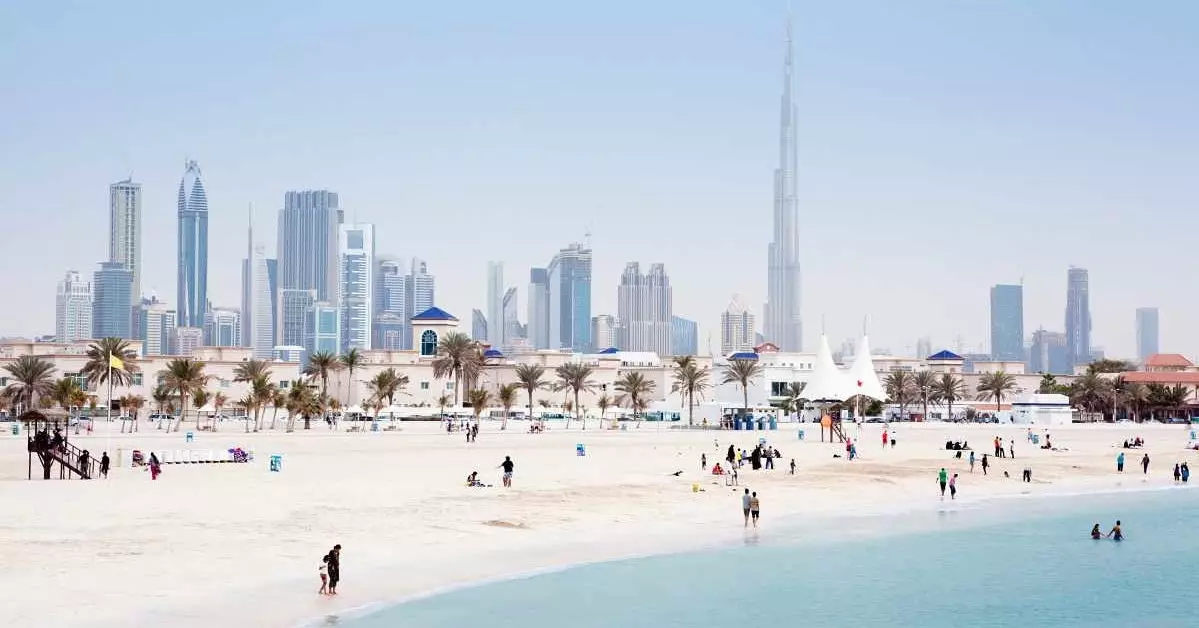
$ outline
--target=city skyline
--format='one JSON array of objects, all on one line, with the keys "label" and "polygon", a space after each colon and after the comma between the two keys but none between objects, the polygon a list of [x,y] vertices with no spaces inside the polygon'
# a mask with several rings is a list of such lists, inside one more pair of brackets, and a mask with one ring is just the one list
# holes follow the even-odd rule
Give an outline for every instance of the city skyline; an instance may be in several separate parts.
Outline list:
[{"label": "city skyline", "polygon": [[[230,21],[268,36],[226,55],[206,42],[206,26],[187,33],[159,6],[123,19],[156,20],[156,36],[191,46],[184,72],[148,72],[135,82],[120,76],[96,98],[83,97],[87,79],[134,53],[148,58],[168,49],[158,40],[98,47],[90,32],[121,13],[87,8],[62,19],[54,50],[21,33],[1,43],[3,58],[32,60],[12,73],[28,87],[9,104],[25,123],[0,143],[0,189],[21,237],[13,253],[39,262],[30,273],[5,279],[5,290],[28,295],[29,308],[8,315],[0,334],[34,336],[50,332],[56,282],[72,267],[87,275],[105,255],[92,236],[109,228],[101,190],[130,173],[143,187],[142,295],[159,294],[179,307],[170,261],[175,259],[173,199],[181,156],[202,162],[210,207],[209,299],[215,306],[238,304],[245,204],[276,209],[282,191],[327,185],[342,192],[359,220],[377,223],[380,251],[427,258],[443,283],[437,305],[462,317],[478,304],[485,284],[477,269],[495,252],[473,253],[449,244],[455,225],[470,224],[491,240],[523,243],[503,255],[514,279],[592,230],[596,285],[610,285],[627,259],[657,259],[674,269],[675,309],[712,334],[728,293],[741,292],[756,311],[767,299],[760,252],[735,265],[716,252],[735,246],[760,251],[769,231],[769,172],[778,167],[778,56],[785,4],[752,9],[688,5],[688,21],[677,23],[678,5],[637,8],[638,23],[627,25],[631,4],[588,9],[596,20],[567,57],[546,64],[529,53],[553,41],[570,11],[482,8],[459,26],[437,9],[408,19],[439,36],[405,43],[406,66],[368,62],[398,52],[382,35],[399,28],[397,14],[383,7],[374,30],[353,10],[329,17],[301,8],[288,18],[290,26],[327,24],[359,35],[357,46],[289,68],[267,53],[273,35],[269,11],[231,7]],[[806,345],[824,329],[832,339],[852,335],[868,315],[872,340],[901,352],[926,335],[938,346],[988,346],[987,286],[1025,276],[1025,329],[1063,330],[1061,271],[1073,263],[1091,270],[1092,342],[1114,356],[1134,357],[1133,303],[1155,303],[1166,318],[1195,308],[1193,298],[1176,289],[1186,257],[1156,243],[1161,224],[1190,231],[1194,132],[1182,103],[1193,102],[1194,87],[1172,79],[1195,46],[1186,27],[1196,10],[1189,7],[1127,9],[1108,3],[1101,12],[1044,7],[1031,35],[1020,7],[987,8],[985,21],[966,11],[918,4],[903,14],[804,4],[796,7],[797,200],[803,214]],[[483,82],[515,83],[546,97],[545,105],[492,92],[469,109],[451,106],[460,94],[424,75],[476,70],[481,63],[492,73]],[[1136,38],[1138,54],[1095,61],[1072,50],[1107,49],[1131,21],[1158,35]],[[469,49],[480,27],[497,20],[516,27],[510,34],[484,30],[489,59],[466,62],[445,52]],[[1166,323],[1161,348],[1195,355],[1199,332]],[[386,74],[398,90],[347,84],[331,70],[360,59],[373,86]],[[290,82],[314,77],[333,82],[297,109]],[[35,104],[89,102],[96,115],[48,117]],[[1153,251],[1152,259],[1109,260],[1097,253],[1115,247]],[[572,73],[583,98],[558,99],[550,87]],[[1,10],[34,26],[49,19],[39,6]],[[910,281],[895,282],[878,269],[897,254]],[[358,124],[405,137],[405,147],[367,137]],[[1115,234],[1110,221],[1135,215],[1149,227]],[[333,95],[353,88],[380,106],[340,103]],[[592,312],[615,311],[614,294],[595,292]],[[1017,244],[1022,255],[984,259],[968,250],[1008,250]],[[226,103],[230,93],[261,103],[235,112]],[[47,241],[63,245],[54,263],[42,263]],[[275,69],[281,76],[274,85],[249,82]],[[200,86],[173,83],[167,74],[186,74]],[[614,32],[629,40],[618,52],[610,47]],[[73,151],[49,152],[69,136]],[[635,93],[636,115],[619,104]],[[663,246],[662,232],[688,246]],[[1073,104],[1084,98],[1095,105],[1080,113]],[[265,117],[258,106],[291,112]],[[590,126],[574,137],[580,114]],[[300,149],[312,137],[322,150]],[[423,97],[403,104],[399,92]],[[265,214],[257,229],[273,232]],[[519,225],[526,211],[537,226]]]}]

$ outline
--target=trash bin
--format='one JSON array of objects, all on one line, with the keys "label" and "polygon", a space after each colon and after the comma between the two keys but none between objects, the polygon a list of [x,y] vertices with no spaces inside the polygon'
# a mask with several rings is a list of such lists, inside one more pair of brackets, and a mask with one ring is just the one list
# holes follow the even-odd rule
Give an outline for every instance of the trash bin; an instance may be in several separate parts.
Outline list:
[{"label": "trash bin", "polygon": [[14,421],[11,427],[11,434],[14,436],[20,436],[21,432],[21,427],[19,422]]},{"label": "trash bin", "polygon": [[801,430],[798,430],[798,439],[800,440],[804,440],[805,436],[805,432],[803,429],[799,429]]},{"label": "trash bin", "polygon": [[1033,445],[1039,444],[1039,435],[1035,434],[1034,433],[1031,437],[1031,441]]},{"label": "trash bin", "polygon": [[580,457],[584,457],[586,454],[585,444],[580,443],[576,445],[576,456]]},{"label": "trash bin", "polygon": [[185,433],[185,442],[190,443],[194,441],[194,432],[190,431],[189,431]]},{"label": "trash bin", "polygon": [[371,431],[374,432],[378,432],[379,430],[379,425],[378,421],[372,421],[371,426]]},{"label": "trash bin", "polygon": [[269,468],[270,472],[281,472],[282,462],[282,455],[276,454],[271,454],[269,462]]},{"label": "trash bin", "polygon": [[778,429],[778,423],[777,418],[771,417],[769,420],[769,429],[773,431]]}]

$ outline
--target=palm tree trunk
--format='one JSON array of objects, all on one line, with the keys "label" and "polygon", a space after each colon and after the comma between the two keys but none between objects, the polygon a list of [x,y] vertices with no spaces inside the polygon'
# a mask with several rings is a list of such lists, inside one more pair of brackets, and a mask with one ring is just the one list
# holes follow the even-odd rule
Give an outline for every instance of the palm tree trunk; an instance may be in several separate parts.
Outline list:
[{"label": "palm tree trunk", "polygon": [[574,406],[575,412],[582,422],[582,430],[586,430],[585,418],[582,417],[581,409],[579,405],[579,391],[576,387],[574,390],[574,399],[575,403]]},{"label": "palm tree trunk", "polygon": [[694,392],[689,392],[688,395],[689,424],[689,428],[694,426],[693,416],[694,396]]},{"label": "palm tree trunk", "polygon": [[742,417],[747,419],[748,413],[748,398],[747,385],[743,381],[743,413]]}]

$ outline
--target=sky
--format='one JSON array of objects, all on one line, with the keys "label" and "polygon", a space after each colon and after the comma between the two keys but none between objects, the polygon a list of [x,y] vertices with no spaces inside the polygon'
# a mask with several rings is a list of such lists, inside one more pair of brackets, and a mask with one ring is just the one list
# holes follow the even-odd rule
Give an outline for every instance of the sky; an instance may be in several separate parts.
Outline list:
[{"label": "sky", "polygon": [[[248,209],[253,206],[256,235],[273,252],[276,215],[287,189],[337,190],[347,219],[375,223],[378,252],[425,259],[437,278],[437,302],[469,325],[471,308],[485,309],[487,261],[501,261],[524,302],[529,267],[545,265],[556,251],[590,233],[594,251],[593,314],[615,313],[618,277],[627,261],[666,264],[677,314],[700,322],[700,353],[719,345],[719,317],[735,292],[760,318],[766,291],[787,4],[785,0],[352,2],[94,2],[0,3],[0,212],[5,230],[0,336],[53,334],[55,286],[69,268],[90,274],[107,255],[107,185],[130,175],[143,184],[143,290],[175,303],[176,197],[186,158],[200,162],[210,207],[209,295],[216,306],[238,306]],[[937,347],[987,350],[991,284],[1025,282],[1025,329],[1063,329],[1067,266],[1089,268],[1094,344],[1117,356],[1135,355],[1135,308],[1160,307],[1162,350],[1199,354],[1199,328],[1186,323],[1199,298],[1189,286],[1199,190],[1199,3],[1181,0],[1134,3],[1117,0],[907,0],[793,1],[804,322],[808,349],[825,330],[834,346],[867,328],[873,346],[907,354],[924,335]]]}]

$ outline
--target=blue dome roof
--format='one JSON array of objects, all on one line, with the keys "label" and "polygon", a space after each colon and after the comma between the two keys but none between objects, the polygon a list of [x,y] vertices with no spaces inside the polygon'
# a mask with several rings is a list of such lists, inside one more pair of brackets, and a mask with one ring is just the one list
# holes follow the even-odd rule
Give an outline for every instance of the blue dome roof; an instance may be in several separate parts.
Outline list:
[{"label": "blue dome roof", "polygon": [[444,310],[434,306],[412,317],[410,320],[421,321],[458,321],[458,319]]},{"label": "blue dome roof", "polygon": [[616,354],[620,350],[614,347],[610,347],[597,352],[602,355],[611,354]]},{"label": "blue dome roof", "polygon": [[758,354],[754,352],[737,352],[729,356],[729,360],[758,360],[759,358]]},{"label": "blue dome roof", "polygon": [[503,356],[502,352],[496,349],[489,349],[483,352],[484,358],[502,358]]},{"label": "blue dome roof", "polygon": [[948,350],[943,350],[933,355],[928,356],[927,360],[963,360],[962,357]]}]

